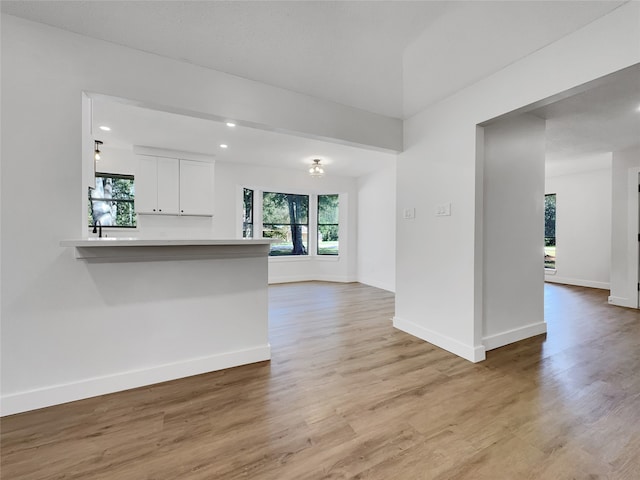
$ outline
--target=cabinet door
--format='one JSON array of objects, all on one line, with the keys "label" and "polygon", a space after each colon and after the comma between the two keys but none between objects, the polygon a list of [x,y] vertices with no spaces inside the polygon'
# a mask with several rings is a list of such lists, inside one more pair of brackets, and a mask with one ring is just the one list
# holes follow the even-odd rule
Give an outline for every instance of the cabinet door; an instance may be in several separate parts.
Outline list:
[{"label": "cabinet door", "polygon": [[183,215],[196,215],[213,216],[214,189],[214,180],[213,163],[201,162],[186,160],[180,160],[180,213]]},{"label": "cabinet door", "polygon": [[179,190],[180,186],[179,175],[179,163],[177,159],[163,158],[157,158],[157,203],[158,213],[163,214],[170,214],[177,215],[179,212],[180,195]]},{"label": "cabinet door", "polygon": [[135,209],[137,213],[157,213],[157,161],[156,157],[146,156],[138,156],[137,168],[135,178]]}]

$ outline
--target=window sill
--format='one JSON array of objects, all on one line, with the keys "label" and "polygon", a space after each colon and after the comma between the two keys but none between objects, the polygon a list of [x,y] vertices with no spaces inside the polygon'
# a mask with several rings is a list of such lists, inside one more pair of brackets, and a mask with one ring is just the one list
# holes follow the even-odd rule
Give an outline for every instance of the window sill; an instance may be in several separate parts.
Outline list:
[{"label": "window sill", "polygon": [[307,262],[311,261],[332,262],[337,262],[340,260],[340,256],[316,255],[293,255],[291,256],[269,256],[269,262],[273,262],[277,263],[282,262]]},{"label": "window sill", "polygon": [[340,256],[338,255],[315,255],[313,258],[320,261],[327,262],[336,262],[340,260]]},{"label": "window sill", "polygon": [[[127,227],[122,227],[106,226],[102,228],[102,233],[103,237],[128,237],[135,236],[131,234],[133,234],[139,231],[138,227],[131,228]],[[99,233],[93,233],[93,226],[88,227],[88,237],[97,237]]]},{"label": "window sill", "polygon": [[555,269],[545,268],[545,275],[555,275],[557,270]]},{"label": "window sill", "polygon": [[269,256],[269,262],[273,262],[277,263],[284,262],[297,262],[310,261],[312,256],[306,255],[292,255],[290,256]]}]

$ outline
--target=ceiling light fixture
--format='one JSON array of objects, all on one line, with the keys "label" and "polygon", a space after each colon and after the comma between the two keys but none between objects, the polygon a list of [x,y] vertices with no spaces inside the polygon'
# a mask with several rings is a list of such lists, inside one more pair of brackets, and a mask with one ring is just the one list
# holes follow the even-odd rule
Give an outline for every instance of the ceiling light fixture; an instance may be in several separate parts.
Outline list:
[{"label": "ceiling light fixture", "polygon": [[226,125],[229,127],[234,127],[237,125],[233,122],[226,122]]},{"label": "ceiling light fixture", "polygon": [[314,158],[313,163],[309,169],[309,174],[314,177],[320,177],[324,175],[324,169],[321,163],[321,159],[315,159]]},{"label": "ceiling light fixture", "polygon": [[111,131],[111,128],[107,126],[103,126],[105,125],[99,127],[99,129],[103,131]]},{"label": "ceiling light fixture", "polygon": [[220,148],[224,149],[228,148],[228,145],[226,144],[220,144],[220,146],[219,144]]},{"label": "ceiling light fixture", "polygon": [[101,158],[100,153],[100,145],[104,144],[103,143],[102,141],[98,140],[94,140],[94,160],[98,161]]}]

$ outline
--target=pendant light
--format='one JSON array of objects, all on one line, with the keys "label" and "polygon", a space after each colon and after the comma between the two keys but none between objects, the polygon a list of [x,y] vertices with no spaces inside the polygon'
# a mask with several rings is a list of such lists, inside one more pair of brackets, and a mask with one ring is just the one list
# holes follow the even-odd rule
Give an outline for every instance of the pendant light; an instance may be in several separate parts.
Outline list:
[{"label": "pendant light", "polygon": [[98,140],[94,140],[94,160],[96,161],[100,160],[100,145],[104,144],[103,143],[102,141]]},{"label": "pendant light", "polygon": [[314,158],[313,163],[309,169],[309,174],[314,177],[320,177],[324,175],[324,170],[320,159],[315,159]]}]

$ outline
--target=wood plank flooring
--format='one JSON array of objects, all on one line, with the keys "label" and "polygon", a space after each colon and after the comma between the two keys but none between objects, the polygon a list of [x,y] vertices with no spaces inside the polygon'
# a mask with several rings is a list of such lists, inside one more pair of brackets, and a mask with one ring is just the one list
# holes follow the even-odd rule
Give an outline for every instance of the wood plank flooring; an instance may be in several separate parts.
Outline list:
[{"label": "wood plank flooring", "polygon": [[95,480],[236,479],[282,480],[327,479],[493,479],[640,479],[640,312],[607,305],[606,291],[546,284],[547,334],[489,352],[487,361],[475,365],[392,328],[393,294],[364,285],[311,282],[270,286],[270,338],[273,360],[2,418],[2,480],[71,479]]}]

